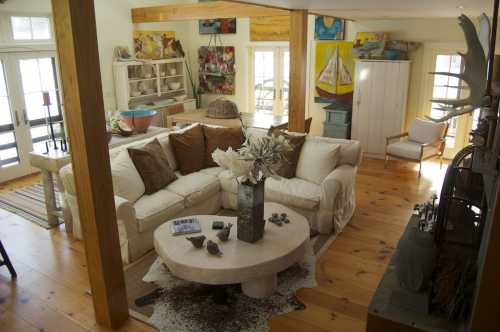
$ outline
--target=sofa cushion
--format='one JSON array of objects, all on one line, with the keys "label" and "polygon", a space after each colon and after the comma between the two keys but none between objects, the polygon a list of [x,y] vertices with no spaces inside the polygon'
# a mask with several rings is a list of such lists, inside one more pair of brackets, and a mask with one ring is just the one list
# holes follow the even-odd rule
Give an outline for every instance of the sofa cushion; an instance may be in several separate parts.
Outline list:
[{"label": "sofa cushion", "polygon": [[205,141],[203,131],[201,125],[197,125],[181,133],[171,133],[169,139],[172,146],[179,169],[182,175],[186,175],[200,170],[204,168],[205,154]]},{"label": "sofa cushion", "polygon": [[[421,143],[419,143],[408,140],[403,140],[403,141],[392,143],[387,146],[387,153],[399,157],[416,160],[420,160]],[[425,147],[423,153],[423,158],[433,155],[438,153],[438,148],[434,146]]]},{"label": "sofa cushion", "polygon": [[302,148],[296,171],[296,177],[300,178],[304,180],[319,184],[335,169],[339,158],[340,145],[328,141],[313,139],[315,138],[308,137]]},{"label": "sofa cushion", "polygon": [[320,186],[314,183],[297,178],[285,179],[278,180],[271,178],[267,178],[265,185],[265,199],[271,201],[281,203],[287,205],[305,209],[313,209],[319,205],[320,197]]},{"label": "sofa cushion", "polygon": [[206,168],[201,170],[200,172],[204,174],[210,175],[216,177],[218,177],[219,174],[224,171],[224,168],[220,167],[209,167],[211,168]]},{"label": "sofa cushion", "polygon": [[126,199],[132,203],[138,200],[145,192],[145,186],[129,155],[128,150],[123,150],[114,158],[110,161],[114,194]]},{"label": "sofa cushion", "polygon": [[168,185],[166,189],[184,198],[184,203],[186,207],[190,207],[202,202],[212,196],[218,194],[220,187],[219,181],[216,177],[199,172],[195,172],[184,176],[180,176],[177,180]]},{"label": "sofa cushion", "polygon": [[161,190],[151,195],[143,195],[134,205],[139,228],[139,232],[145,232],[154,229],[168,220],[172,218],[177,214],[184,209],[183,197],[166,190]]},{"label": "sofa cushion", "polygon": [[445,123],[438,123],[428,120],[416,118],[412,123],[408,136],[409,140],[420,143],[432,143],[439,139],[442,135],[444,129],[446,125]]},{"label": "sofa cushion", "polygon": [[129,154],[145,185],[145,194],[149,195],[154,193],[168,185],[170,183],[176,180],[177,178],[170,166],[165,152],[157,139],[155,139],[142,147],[128,148]]},{"label": "sofa cushion", "polygon": [[296,170],[299,159],[304,142],[305,144],[306,135],[291,135],[283,131],[278,130],[274,130],[271,134],[277,137],[282,136],[288,141],[292,149],[292,150],[283,152],[283,160],[280,166],[275,172],[280,176],[286,178],[293,178],[296,174]]},{"label": "sofa cushion", "polygon": [[241,128],[216,128],[207,126],[203,126],[203,130],[205,138],[206,149],[205,154],[205,167],[213,167],[218,165],[212,160],[212,154],[217,148],[226,151],[230,147],[234,150],[239,149],[244,142],[245,138],[244,134]]},{"label": "sofa cushion", "polygon": [[174,171],[178,169],[178,167],[173,150],[169,137],[169,135],[163,135],[165,136],[158,137],[158,142],[159,141],[167,157],[170,166]]}]

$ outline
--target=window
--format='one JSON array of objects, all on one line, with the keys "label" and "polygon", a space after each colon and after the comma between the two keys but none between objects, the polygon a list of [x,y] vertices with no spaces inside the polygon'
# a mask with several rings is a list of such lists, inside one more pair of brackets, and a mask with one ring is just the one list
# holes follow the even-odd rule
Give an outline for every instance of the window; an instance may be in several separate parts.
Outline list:
[{"label": "window", "polygon": [[6,84],[3,62],[0,60],[0,138],[0,167],[3,168],[15,165],[19,162],[19,157],[13,123],[12,122],[12,115],[10,105],[10,96],[9,96]]},{"label": "window", "polygon": [[286,116],[288,112],[289,71],[289,52],[287,47],[256,47],[252,49],[252,71],[250,75],[253,87],[251,97],[251,103],[254,112],[264,115],[282,115]]},{"label": "window", "polygon": [[14,40],[49,40],[52,38],[51,34],[50,19],[47,17],[33,17],[11,16],[12,36]]},{"label": "window", "polygon": [[[434,80],[432,94],[432,99],[456,99],[461,98],[462,86],[462,82],[458,78],[444,75],[435,75]],[[463,64],[462,59],[459,55],[445,55],[441,54],[436,56],[435,72],[461,73]],[[456,144],[456,138],[459,119],[456,117],[449,120],[449,127],[446,139],[446,144],[447,148],[454,148]],[[445,114],[440,109],[440,103],[432,103],[430,115],[437,118],[442,116]]]}]

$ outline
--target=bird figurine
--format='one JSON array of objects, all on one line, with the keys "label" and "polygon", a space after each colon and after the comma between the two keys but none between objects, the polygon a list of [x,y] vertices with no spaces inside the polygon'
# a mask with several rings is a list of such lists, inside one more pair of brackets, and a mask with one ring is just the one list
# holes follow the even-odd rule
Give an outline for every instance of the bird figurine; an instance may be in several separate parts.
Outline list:
[{"label": "bird figurine", "polygon": [[186,239],[192,243],[195,248],[202,248],[205,240],[207,238],[203,235],[199,236],[191,237],[186,237]]},{"label": "bird figurine", "polygon": [[210,240],[208,240],[207,245],[207,251],[212,255],[218,256],[222,256],[222,253],[219,248],[217,244],[214,242]]},{"label": "bird figurine", "polygon": [[229,224],[223,228],[223,229],[218,232],[217,232],[216,236],[223,242],[226,242],[229,238],[230,232],[232,225],[231,223],[227,223]]}]

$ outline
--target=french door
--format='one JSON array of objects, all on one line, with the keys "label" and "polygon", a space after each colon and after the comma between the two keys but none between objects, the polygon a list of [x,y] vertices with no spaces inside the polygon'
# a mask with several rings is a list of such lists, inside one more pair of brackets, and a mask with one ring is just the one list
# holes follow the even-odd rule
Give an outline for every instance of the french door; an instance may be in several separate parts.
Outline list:
[{"label": "french door", "polygon": [[252,106],[252,111],[265,115],[288,115],[289,83],[289,62],[290,55],[288,47],[255,47],[251,49],[251,73],[250,71],[251,83],[250,103]]},{"label": "french door", "polygon": [[[50,52],[7,53],[0,54],[0,183],[29,174],[34,171],[29,164],[29,152],[35,150],[41,152],[45,151],[45,141],[49,136],[46,120],[48,110],[54,121],[59,121],[55,126],[56,136],[60,136],[62,129],[62,115],[55,52]],[[43,104],[42,91],[49,92],[52,105],[47,109]]]}]

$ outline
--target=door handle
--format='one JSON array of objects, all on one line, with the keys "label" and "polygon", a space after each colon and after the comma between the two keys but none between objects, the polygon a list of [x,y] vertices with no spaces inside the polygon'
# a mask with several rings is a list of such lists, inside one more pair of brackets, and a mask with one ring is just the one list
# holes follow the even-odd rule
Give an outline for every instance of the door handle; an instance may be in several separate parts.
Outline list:
[{"label": "door handle", "polygon": [[282,100],[283,98],[283,91],[284,90],[280,89],[280,95],[279,99]]},{"label": "door handle", "polygon": [[29,122],[26,110],[25,108],[22,109],[23,113],[23,116],[25,125],[28,125],[29,123]]},{"label": "door handle", "polygon": [[16,126],[17,127],[21,126],[20,125],[19,115],[17,109],[14,113],[15,120]]}]

